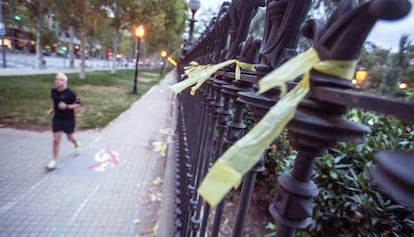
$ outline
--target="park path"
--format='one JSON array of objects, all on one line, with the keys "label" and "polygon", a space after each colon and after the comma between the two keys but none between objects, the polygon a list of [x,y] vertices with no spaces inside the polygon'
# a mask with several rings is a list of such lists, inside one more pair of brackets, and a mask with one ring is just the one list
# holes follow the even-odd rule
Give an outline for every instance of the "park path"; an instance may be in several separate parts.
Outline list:
[{"label": "park path", "polygon": [[80,156],[73,156],[73,146],[64,138],[62,139],[59,163],[62,167],[51,172],[46,172],[45,165],[51,158],[52,132],[42,132],[26,131],[0,127],[0,237],[7,236],[156,236],[163,197],[164,174],[169,163],[164,153],[156,149],[170,143],[173,117],[174,97],[167,86],[175,83],[176,73],[173,69],[163,80],[144,95],[127,110],[106,127],[99,131],[95,130],[81,131],[75,134],[80,144],[81,152]]}]

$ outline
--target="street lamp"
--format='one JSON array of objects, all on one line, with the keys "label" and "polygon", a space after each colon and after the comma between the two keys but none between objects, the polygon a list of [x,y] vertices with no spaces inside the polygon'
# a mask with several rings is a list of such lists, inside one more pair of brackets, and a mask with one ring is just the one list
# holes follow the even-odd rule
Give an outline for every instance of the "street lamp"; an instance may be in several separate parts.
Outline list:
[{"label": "street lamp", "polygon": [[408,87],[407,83],[406,83],[403,82],[399,84],[399,88],[403,90],[407,89]]},{"label": "street lamp", "polygon": [[145,32],[145,31],[142,25],[141,25],[135,29],[135,35],[137,38],[137,51],[135,67],[135,71],[134,84],[132,94],[137,94],[137,89],[138,71],[139,56],[140,46],[140,41],[143,36],[144,36]]},{"label": "street lamp", "polygon": [[194,28],[194,24],[196,21],[194,18],[196,11],[200,8],[200,4],[201,5],[199,0],[190,0],[187,5],[189,9],[190,9],[192,13],[192,18],[188,21],[190,22],[189,27],[190,27],[189,36],[188,40],[184,39],[184,43],[182,47],[182,57],[184,57],[188,54],[187,53],[191,47],[192,43],[193,33]]},{"label": "street lamp", "polygon": [[356,83],[359,85],[361,85],[363,81],[367,78],[368,73],[368,69],[367,71],[364,67],[362,67],[358,69],[355,74]]},{"label": "street lamp", "polygon": [[192,42],[193,33],[194,27],[194,23],[197,21],[194,18],[194,16],[196,12],[200,7],[201,5],[199,0],[190,0],[188,3],[188,7],[191,11],[192,13],[192,18],[188,21],[190,21],[190,25],[189,40],[190,45]]},{"label": "street lamp", "polygon": [[162,63],[160,73],[160,77],[162,77],[164,65],[165,65],[165,58],[167,55],[167,53],[164,49],[162,52],[161,50]]}]

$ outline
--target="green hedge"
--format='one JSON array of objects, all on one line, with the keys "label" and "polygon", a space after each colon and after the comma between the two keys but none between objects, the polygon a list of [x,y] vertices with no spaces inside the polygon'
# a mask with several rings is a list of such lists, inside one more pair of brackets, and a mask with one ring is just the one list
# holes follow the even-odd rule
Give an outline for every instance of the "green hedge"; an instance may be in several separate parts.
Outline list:
[{"label": "green hedge", "polygon": [[[414,215],[407,209],[376,187],[369,175],[369,169],[375,164],[374,153],[380,150],[390,149],[395,150],[414,151],[414,125],[396,119],[390,116],[383,116],[354,109],[344,116],[348,119],[356,120],[371,127],[372,132],[366,135],[366,142],[359,144],[354,144],[341,142],[334,149],[330,149],[326,155],[317,159],[313,180],[319,189],[319,195],[314,199],[312,224],[307,229],[297,232],[296,236],[316,236],[320,237],[347,236],[414,236]],[[267,187],[261,192],[273,193],[276,188],[278,175],[292,171],[295,154],[288,145],[286,134],[284,134],[272,144],[266,164],[267,170],[258,177],[259,187]]]}]

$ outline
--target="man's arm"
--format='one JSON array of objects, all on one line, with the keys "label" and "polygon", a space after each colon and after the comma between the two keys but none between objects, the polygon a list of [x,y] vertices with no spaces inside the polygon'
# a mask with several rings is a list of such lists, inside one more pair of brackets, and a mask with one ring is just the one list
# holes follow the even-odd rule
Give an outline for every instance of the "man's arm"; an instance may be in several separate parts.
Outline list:
[{"label": "man's arm", "polygon": [[53,99],[51,99],[51,103],[50,107],[48,111],[48,114],[52,114],[54,111],[54,104]]},{"label": "man's arm", "polygon": [[66,109],[73,109],[73,110],[81,107],[81,104],[79,103],[75,103],[71,104],[66,104]]},{"label": "man's arm", "polygon": [[64,110],[73,110],[81,107],[81,104],[80,103],[76,103],[68,104],[62,101],[61,103],[60,101],[58,105],[59,109]]},{"label": "man's arm", "polygon": [[73,110],[81,107],[82,105],[81,100],[80,102],[79,96],[78,98],[75,94],[74,96],[74,101],[73,103],[69,103],[61,102],[59,103],[58,107],[63,110]]}]

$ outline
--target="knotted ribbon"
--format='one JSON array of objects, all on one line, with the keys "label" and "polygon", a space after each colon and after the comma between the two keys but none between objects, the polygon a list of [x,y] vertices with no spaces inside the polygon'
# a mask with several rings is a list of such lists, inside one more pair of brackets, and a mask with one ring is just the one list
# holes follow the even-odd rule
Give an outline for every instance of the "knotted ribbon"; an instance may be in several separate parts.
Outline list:
[{"label": "knotted ribbon", "polygon": [[[312,48],[311,49],[291,59],[277,69],[267,75],[259,81],[259,93],[262,93],[276,86],[281,87],[281,99],[267,113],[250,131],[227,150],[215,163],[199,187],[198,191],[211,206],[216,206],[230,190],[232,187],[236,188],[240,185],[243,175],[247,173],[259,160],[263,152],[271,143],[284,129],[288,123],[294,116],[297,107],[309,90],[310,86],[310,70],[313,69],[329,75],[352,79],[356,65],[356,60],[348,61],[341,61],[333,60],[321,61],[316,50]],[[286,82],[293,80],[304,73],[304,78],[286,95]]]},{"label": "knotted ribbon", "polygon": [[219,70],[229,65],[234,63],[236,64],[235,73],[235,79],[238,80],[240,79],[240,68],[251,71],[255,71],[254,65],[238,61],[239,60],[231,59],[233,60],[228,60],[218,64],[210,65],[200,65],[196,62],[191,62],[190,65],[185,67],[185,71],[183,75],[189,78],[168,87],[177,94],[189,87],[194,85],[191,89],[191,95],[194,95],[196,91],[208,78]]}]

